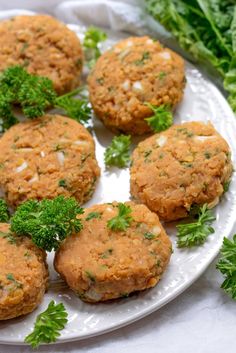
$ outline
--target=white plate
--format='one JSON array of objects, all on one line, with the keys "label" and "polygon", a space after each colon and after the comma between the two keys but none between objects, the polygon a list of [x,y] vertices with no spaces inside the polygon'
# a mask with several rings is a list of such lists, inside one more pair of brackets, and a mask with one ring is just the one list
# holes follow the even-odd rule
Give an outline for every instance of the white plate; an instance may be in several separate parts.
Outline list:
[{"label": "white plate", "polygon": [[[37,315],[47,307],[49,301],[53,299],[57,302],[63,302],[69,314],[69,321],[66,327],[62,332],[58,342],[77,340],[95,336],[118,328],[146,316],[169,302],[191,285],[204,271],[219,251],[224,236],[229,237],[233,226],[236,210],[236,179],[234,174],[229,192],[224,196],[220,204],[216,209],[215,233],[211,235],[203,246],[191,249],[181,250],[175,247],[175,229],[174,225],[166,227],[174,246],[174,252],[169,266],[160,283],[154,288],[134,295],[126,299],[122,299],[103,304],[85,304],[78,298],[64,285],[52,268],[53,254],[48,256],[51,272],[51,282],[49,290],[45,296],[43,302],[38,309],[31,314],[21,318],[0,323],[0,343],[11,344],[22,344],[26,335],[30,333]],[[233,162],[235,158],[236,146],[235,134],[236,128],[235,117],[228,104],[218,89],[195,68],[191,64],[186,63],[187,84],[183,101],[175,114],[175,123],[194,120],[205,121],[209,119],[220,133],[225,137],[231,147]],[[114,169],[105,172],[103,161],[103,154],[106,147],[111,141],[113,135],[100,124],[97,120],[95,123],[94,136],[96,143],[98,162],[102,169],[102,176],[92,199],[88,205],[116,200],[125,201],[129,199],[129,171]],[[123,35],[112,33],[106,46],[123,37]],[[70,27],[81,37],[81,29],[75,25]]]}]

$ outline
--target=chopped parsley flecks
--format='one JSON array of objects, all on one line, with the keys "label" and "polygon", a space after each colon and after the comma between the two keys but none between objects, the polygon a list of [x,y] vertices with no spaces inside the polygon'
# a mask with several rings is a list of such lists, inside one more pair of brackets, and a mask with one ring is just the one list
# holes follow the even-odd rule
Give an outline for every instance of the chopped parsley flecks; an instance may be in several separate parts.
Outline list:
[{"label": "chopped parsley flecks", "polygon": [[59,179],[58,186],[60,187],[67,188],[68,184],[67,186],[67,181],[65,179],[61,179],[60,181]]},{"label": "chopped parsley flecks", "polygon": [[211,157],[211,153],[210,153],[206,151],[204,154],[204,155],[206,159],[210,159]]},{"label": "chopped parsley flecks", "polygon": [[112,255],[113,251],[113,250],[114,249],[110,248],[108,249],[100,255],[100,258],[105,259]]},{"label": "chopped parsley flecks", "polygon": [[85,273],[88,278],[93,282],[96,282],[96,278],[95,277],[90,271],[86,270]]},{"label": "chopped parsley flecks", "polygon": [[144,232],[144,237],[149,240],[153,240],[152,239],[156,238],[156,235],[150,232],[146,232],[145,234]]},{"label": "chopped parsley flecks", "polygon": [[85,219],[86,221],[90,221],[92,219],[100,219],[102,214],[99,212],[90,212]]},{"label": "chopped parsley flecks", "polygon": [[144,65],[145,61],[149,59],[150,57],[150,53],[146,51],[145,51],[142,56],[141,59],[135,60],[134,63],[136,66],[140,66]]},{"label": "chopped parsley flecks", "polygon": [[6,276],[6,279],[12,282],[16,288],[22,288],[23,286],[21,282],[17,281],[14,277],[12,273],[8,273]]},{"label": "chopped parsley flecks", "polygon": [[163,80],[167,75],[167,73],[163,71],[159,73],[157,77],[160,79],[158,80]]}]

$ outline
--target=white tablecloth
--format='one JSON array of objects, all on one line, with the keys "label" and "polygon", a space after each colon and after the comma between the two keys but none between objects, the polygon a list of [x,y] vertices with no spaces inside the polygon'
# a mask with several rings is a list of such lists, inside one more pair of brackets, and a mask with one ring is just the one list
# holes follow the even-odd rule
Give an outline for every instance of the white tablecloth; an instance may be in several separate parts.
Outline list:
[{"label": "white tablecloth", "polygon": [[[223,293],[220,287],[222,276],[217,272],[213,263],[201,278],[192,285],[188,290],[166,306],[149,316],[135,323],[108,334],[82,341],[40,347],[37,352],[64,352],[115,353],[226,353],[235,353],[236,310],[236,303]],[[47,0],[0,0],[0,18],[3,10],[23,9],[42,12],[48,12],[57,16],[66,22],[76,23],[80,21],[97,25],[105,24],[117,30],[123,30],[141,33],[145,25],[145,22],[135,0],[123,0],[125,7],[116,0],[104,1],[95,0],[73,1]],[[29,347],[0,345],[0,353],[27,353],[32,351]],[[173,48],[175,44],[165,33],[160,32]],[[91,2],[93,6],[93,12],[87,10]],[[100,14],[94,17],[94,13]],[[10,11],[10,15],[15,13]]]}]

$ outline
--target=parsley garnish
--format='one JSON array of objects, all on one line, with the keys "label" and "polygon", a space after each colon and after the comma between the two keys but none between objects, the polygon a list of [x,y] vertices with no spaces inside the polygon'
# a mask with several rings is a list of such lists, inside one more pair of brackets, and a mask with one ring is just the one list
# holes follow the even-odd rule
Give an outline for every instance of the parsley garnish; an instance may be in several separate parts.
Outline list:
[{"label": "parsley garnish", "polygon": [[115,217],[114,217],[107,222],[107,226],[112,230],[116,230],[125,231],[130,225],[133,219],[130,214],[131,214],[132,210],[130,206],[128,206],[123,203],[119,203],[117,207],[118,207],[118,215]]},{"label": "parsley garnish", "polygon": [[6,200],[0,199],[0,222],[2,222],[3,223],[8,221],[10,216],[7,205],[5,201]]},{"label": "parsley garnish", "polygon": [[216,266],[225,277],[225,279],[222,284],[221,287],[222,288],[234,299],[236,299],[236,234],[235,234],[232,241],[226,238],[224,238],[222,247],[220,252],[221,256],[219,261]]},{"label": "parsley garnish", "polygon": [[110,145],[106,149],[104,154],[106,167],[107,166],[116,166],[121,168],[126,167],[127,167],[130,160],[129,152],[131,141],[131,136],[129,135],[121,135],[119,136],[115,136],[112,141]]},{"label": "parsley garnish", "polygon": [[79,232],[82,228],[81,220],[77,218],[77,214],[82,214],[83,210],[74,198],[66,198],[63,196],[59,196],[51,200],[45,198],[42,201],[32,200],[27,201],[18,207],[15,213],[11,219],[11,231],[19,236],[30,236],[35,245],[47,251],[56,250],[59,246],[62,240],[63,240],[74,232]]},{"label": "parsley garnish", "polygon": [[177,236],[178,240],[177,243],[178,247],[190,247],[203,244],[206,240],[207,236],[214,233],[214,228],[210,226],[216,218],[212,215],[212,211],[208,209],[208,205],[204,204],[203,206],[198,209],[197,217],[197,221],[190,223],[177,225],[177,231],[178,229]]},{"label": "parsley garnish", "polygon": [[68,315],[64,306],[62,303],[56,305],[54,301],[51,301],[48,306],[46,310],[37,316],[33,332],[27,336],[26,335],[25,342],[30,344],[32,348],[36,348],[42,343],[50,343],[55,342],[60,335],[60,331],[64,328],[67,322],[67,317]]},{"label": "parsley garnish", "polygon": [[105,32],[104,32],[100,29],[93,26],[92,26],[88,28],[88,29],[85,33],[85,35],[83,43],[83,47],[87,64],[89,68],[92,68],[99,57],[100,57],[101,53],[99,48],[99,44],[107,39],[107,36]]},{"label": "parsley garnish", "polygon": [[48,78],[30,74],[21,66],[12,66],[3,71],[0,75],[0,119],[1,131],[4,131],[19,121],[13,112],[13,107],[17,104],[21,109],[26,118],[34,119],[45,114],[46,109],[55,107],[60,109],[66,115],[80,122],[86,122],[91,116],[91,109],[88,100],[84,97],[74,98],[75,94],[81,93],[81,88],[59,97],[54,90],[52,81]]},{"label": "parsley garnish", "polygon": [[154,132],[160,132],[169,128],[173,123],[173,116],[169,106],[167,105],[155,106],[149,103],[144,103],[153,111],[154,115],[150,117],[145,119]]},{"label": "parsley garnish", "polygon": [[228,181],[227,181],[223,183],[223,187],[224,193],[228,191],[229,189],[230,184],[231,180],[230,180]]},{"label": "parsley garnish", "polygon": [[100,220],[101,216],[101,213],[99,212],[90,212],[85,219],[87,221],[92,220],[90,219],[95,219],[99,218]]}]

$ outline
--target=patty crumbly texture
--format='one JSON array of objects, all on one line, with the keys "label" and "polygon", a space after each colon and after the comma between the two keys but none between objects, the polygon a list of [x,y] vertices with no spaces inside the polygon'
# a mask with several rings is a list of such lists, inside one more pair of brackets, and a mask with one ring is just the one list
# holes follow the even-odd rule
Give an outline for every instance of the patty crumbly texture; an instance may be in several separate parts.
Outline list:
[{"label": "patty crumbly texture", "polygon": [[42,300],[47,287],[48,277],[48,272],[46,262],[46,253],[35,246],[29,238],[25,237],[20,237],[12,235],[9,236],[9,225],[2,223],[0,225],[0,307],[0,320],[4,320],[14,318],[31,312],[39,305]]},{"label": "patty crumbly texture", "polygon": [[93,139],[89,132],[79,123],[69,118],[57,115],[47,115],[37,119],[25,121],[10,128],[3,136],[0,140],[0,186],[4,193],[7,201],[13,207],[29,199],[34,199],[53,198],[59,195],[63,195],[67,197],[74,196],[81,204],[90,199],[94,191],[97,178],[101,174],[95,156],[95,147]]},{"label": "patty crumbly texture", "polygon": [[82,231],[67,238],[56,253],[54,263],[56,271],[59,273],[73,291],[83,300],[89,302],[98,302],[127,296],[134,291],[138,291],[153,287],[157,284],[166,268],[172,252],[171,242],[160,222],[157,215],[153,213],[144,205],[137,205],[131,202],[125,203],[132,208],[131,216],[133,219],[129,227],[125,231],[111,230],[107,225],[107,221],[118,215],[117,202],[110,204],[95,205],[87,209],[82,217],[83,227]]},{"label": "patty crumbly texture", "polygon": [[150,103],[156,106],[165,105],[169,105],[174,109],[177,104],[182,100],[185,83],[185,77],[184,62],[182,58],[170,49],[164,48],[160,43],[145,36],[146,37],[131,37],[121,41],[112,48],[103,54],[98,60],[88,79],[90,98],[92,105],[97,117],[112,131],[140,135],[151,131],[145,119],[153,115],[152,110],[145,103]]},{"label": "patty crumbly texture", "polygon": [[21,65],[30,73],[47,77],[52,80],[55,90],[60,94],[67,92],[77,87],[80,82],[80,75],[82,70],[83,60],[83,56],[80,42],[75,33],[70,30],[62,23],[53,17],[46,15],[25,16],[17,16],[5,21],[0,22],[0,72],[10,66],[17,65]]},{"label": "patty crumbly texture", "polygon": [[232,172],[231,153],[227,143],[214,128],[210,123],[192,122],[173,126],[164,132],[152,136],[141,142],[133,152],[130,172],[131,174],[131,193],[134,199],[138,202],[146,204],[150,209],[158,214],[163,220],[168,221],[180,219],[188,216],[190,209],[192,205],[201,205],[208,202],[209,207],[215,206],[219,201],[230,179]]}]

